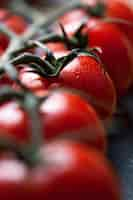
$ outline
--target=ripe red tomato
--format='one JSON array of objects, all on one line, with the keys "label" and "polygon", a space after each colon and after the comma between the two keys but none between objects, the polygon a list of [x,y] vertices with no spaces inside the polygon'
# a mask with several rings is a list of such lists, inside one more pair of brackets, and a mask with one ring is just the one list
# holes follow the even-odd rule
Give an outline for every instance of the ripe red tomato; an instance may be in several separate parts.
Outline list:
[{"label": "ripe red tomato", "polygon": [[[133,80],[133,64],[132,51],[132,47],[129,42],[125,35],[113,24],[106,22],[103,20],[96,18],[90,18],[86,24],[82,34],[84,35],[84,34],[88,35],[88,44],[86,44],[86,46],[91,47],[100,47],[102,51],[101,55],[100,53],[99,55],[104,66],[113,81],[115,86],[117,90],[118,95],[122,95],[126,93],[128,89],[131,85]],[[74,35],[74,31],[73,33],[69,29],[65,29],[68,35],[69,36]]]},{"label": "ripe red tomato", "polygon": [[112,170],[107,160],[99,153],[90,148],[87,148],[78,144],[65,141],[55,141],[42,148],[39,154],[42,162],[31,168],[27,167],[23,162],[18,160],[14,158],[0,158],[0,198],[5,200],[9,199],[9,195],[11,200],[26,199],[35,199],[44,200],[42,199],[51,200],[56,199],[60,200],[64,199],[65,200],[69,199],[71,200],[75,199],[80,200],[84,199],[85,200],[91,199],[96,200],[100,199],[105,200],[120,200],[119,182],[117,178]]},{"label": "ripe red tomato", "polygon": [[118,18],[126,20],[132,24],[130,25],[129,25],[125,23],[121,24],[123,23],[118,23],[117,25],[121,30],[122,31],[124,32],[132,44],[133,46],[133,10],[128,6],[123,2],[125,1],[121,2],[123,1],[114,0],[116,1],[108,1],[106,8],[106,15],[113,18],[114,16],[114,18]]},{"label": "ripe red tomato", "polygon": [[63,68],[59,75],[58,79],[60,84],[63,85],[76,89],[80,90],[84,92],[88,95],[90,101],[96,109],[100,116],[103,120],[107,120],[114,112],[116,108],[116,92],[113,84],[110,78],[107,73],[103,70],[103,66],[99,63],[93,58],[88,56],[82,55],[80,55],[76,57],[76,58]]},{"label": "ripe red tomato", "polygon": [[97,115],[91,106],[79,96],[76,95],[62,90],[58,90],[54,92],[53,92],[46,101],[42,104],[41,109],[42,118],[42,122],[44,122],[44,130],[46,133],[48,139],[51,139],[57,137],[62,137],[78,139],[78,140],[82,141],[82,140],[87,143],[90,143],[102,150],[106,148],[104,130],[97,116]]},{"label": "ripe red tomato", "polygon": [[133,72],[133,64],[131,55],[132,49],[128,41],[124,35],[118,30],[116,26],[105,22],[105,24],[102,20],[94,19],[95,18],[88,20],[87,29],[86,31],[88,35],[88,46],[93,47],[97,46],[101,48],[102,52],[103,53],[99,55],[105,67],[111,78],[114,82],[114,84],[117,89],[118,94],[121,95],[125,94],[130,86],[132,82]]},{"label": "ripe red tomato", "polygon": [[[126,35],[133,45],[133,10],[129,4],[124,0],[110,0],[112,1],[105,0],[101,0],[104,6],[103,13],[103,17],[105,17],[118,18],[118,22],[116,24]],[[125,20],[130,23],[131,23],[130,25],[127,23],[119,23],[119,19]],[[93,2],[93,6],[97,5],[95,4],[98,3],[100,2],[96,0],[92,0]],[[82,2],[87,3],[90,5],[90,0],[82,0]]]},{"label": "ripe red tomato", "polygon": [[[105,131],[97,115],[93,109],[86,101],[76,94],[72,94],[71,92],[59,90],[54,92],[48,97],[46,101],[44,101],[40,108],[40,115],[44,132],[44,136],[47,140],[51,140],[55,138],[62,137],[73,139],[86,143],[88,143],[96,147],[101,151],[105,151],[106,147]],[[13,102],[8,102],[0,105],[0,135],[4,135],[9,136],[19,142],[27,141],[30,137],[29,128],[29,118],[27,113],[23,111],[17,103]]]},{"label": "ripe red tomato", "polygon": [[1,105],[0,106],[0,114],[1,112],[0,119],[0,126],[1,128],[0,135],[4,136],[3,135],[3,134],[7,136],[12,137],[18,140],[19,141],[24,141],[27,136],[28,138],[28,117],[26,113],[24,112],[23,111],[20,107],[16,102],[8,102]]}]

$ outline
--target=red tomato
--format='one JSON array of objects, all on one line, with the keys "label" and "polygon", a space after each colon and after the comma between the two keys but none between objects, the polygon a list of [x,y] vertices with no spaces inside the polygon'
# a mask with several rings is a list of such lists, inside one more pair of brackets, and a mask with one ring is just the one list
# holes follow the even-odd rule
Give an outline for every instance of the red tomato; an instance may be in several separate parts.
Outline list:
[{"label": "red tomato", "polygon": [[74,94],[63,91],[58,90],[54,92],[53,92],[51,96],[42,104],[41,108],[42,118],[42,122],[44,122],[44,131],[45,131],[48,138],[49,139],[51,139],[57,137],[61,137],[63,136],[77,139],[85,142],[88,143],[88,142],[96,146],[100,149],[104,149],[105,151],[105,137],[104,130],[95,112],[90,105],[86,102],[80,97]]},{"label": "red tomato", "polygon": [[[97,115],[91,106],[83,99],[78,95],[63,91],[58,91],[60,92],[54,91],[48,98],[40,107],[41,119],[44,132],[44,136],[47,140],[51,140],[58,137],[64,137],[77,140],[82,142],[89,143],[104,152],[106,148],[105,133],[104,129],[99,120]],[[30,135],[29,130],[29,120],[28,114],[21,109],[17,103],[13,102],[9,102],[1,105],[0,108],[0,133],[3,137],[3,135],[9,136],[19,142],[23,142],[28,140]]]},{"label": "red tomato", "polygon": [[41,149],[40,154],[42,162],[34,167],[29,168],[20,161],[14,158],[2,158],[0,161],[0,198],[5,200],[9,199],[9,195],[11,200],[25,199],[54,200],[52,199],[65,200],[69,199],[71,200],[75,199],[80,200],[84,199],[85,200],[91,199],[96,200],[102,199],[103,200],[120,200],[119,182],[116,176],[112,170],[109,163],[105,159],[101,154],[97,152],[90,148],[87,148],[78,144],[65,141],[56,141],[56,142],[49,144]]},{"label": "red tomato", "polygon": [[88,22],[86,31],[88,35],[88,45],[91,47],[99,46],[102,50],[102,54],[100,54],[101,59],[105,67],[111,78],[114,82],[116,88],[119,95],[125,94],[125,93],[130,86],[132,82],[133,72],[133,64],[131,56],[132,49],[128,41],[122,33],[118,30],[116,26],[108,23],[104,23],[103,21],[96,19],[90,19]]},{"label": "red tomato", "polygon": [[[116,24],[126,35],[133,45],[133,8],[132,10],[131,5],[127,5],[129,4],[124,0],[101,0],[101,1],[104,5],[103,13],[103,17],[105,17],[118,18],[118,22]],[[119,23],[119,19],[125,20],[130,23],[132,24],[130,25],[127,23]],[[87,4],[92,5],[90,0],[81,0],[85,3],[89,3]],[[93,6],[97,5],[95,4],[100,2],[96,0],[92,0]]]},{"label": "red tomato", "polygon": [[104,120],[109,118],[115,110],[116,106],[116,92],[113,84],[110,78],[107,73],[103,70],[103,66],[99,63],[93,58],[88,56],[79,55],[74,60],[64,67],[60,74],[58,78],[60,84],[63,85],[76,89],[78,89],[84,92],[89,96],[90,102],[92,102],[100,116]]},{"label": "red tomato", "polygon": [[14,137],[16,139],[20,141],[24,141],[25,139],[28,135],[28,118],[25,112],[22,111],[19,106],[16,102],[7,102],[9,103],[5,103],[1,105],[0,106],[0,133],[3,137],[3,133],[5,136],[5,134],[10,137]]},{"label": "red tomato", "polygon": [[113,18],[114,16],[114,18],[118,18],[126,20],[132,24],[130,25],[129,25],[125,23],[126,24],[118,23],[117,25],[121,30],[122,31],[123,31],[131,42],[133,46],[133,10],[124,3],[124,0],[123,2],[116,0],[114,1],[108,1],[106,8],[106,15]]}]

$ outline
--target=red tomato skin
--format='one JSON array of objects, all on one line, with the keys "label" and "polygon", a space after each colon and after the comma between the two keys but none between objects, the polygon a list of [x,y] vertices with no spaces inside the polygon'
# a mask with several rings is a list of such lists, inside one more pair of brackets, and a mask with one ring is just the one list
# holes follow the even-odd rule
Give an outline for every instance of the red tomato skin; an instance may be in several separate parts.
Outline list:
[{"label": "red tomato skin", "polygon": [[[21,200],[25,194],[24,187],[24,181],[26,178],[26,174],[27,176],[28,170],[26,166],[25,166],[23,162],[19,161],[16,159],[12,157],[4,156],[6,157],[0,158],[0,198],[2,198],[4,200],[8,200],[10,196],[10,199],[12,200],[19,199]],[[27,196],[28,198],[28,195]]]},{"label": "red tomato skin", "polygon": [[116,0],[112,0],[114,1],[107,1],[105,5],[106,5],[106,9],[105,14],[107,17],[118,18],[125,20],[127,20],[127,22],[131,23],[131,25],[125,24],[127,23],[123,24],[121,23],[117,23],[117,25],[123,33],[125,33],[129,40],[132,44],[133,46],[133,9],[127,5],[124,1]]},{"label": "red tomato skin", "polygon": [[27,140],[29,139],[29,135],[28,131],[29,123],[28,117],[25,112],[23,112],[20,108],[17,103],[12,101],[13,102],[8,102],[1,105],[0,106],[0,136],[4,137],[4,136],[13,138],[15,141],[19,141],[24,142],[26,138]]},{"label": "red tomato skin", "polygon": [[116,92],[113,84],[110,78],[107,73],[104,73],[104,71],[101,66],[95,59],[88,56],[84,56],[82,55],[80,56],[79,56],[66,66],[61,72],[59,78],[59,82],[60,82],[66,86],[81,90],[87,94],[89,98],[91,103],[93,103],[97,111],[102,119],[104,120],[111,116],[114,112],[116,107]]},{"label": "red tomato skin", "polygon": [[[132,2],[127,0],[128,1],[124,0],[101,0],[102,4],[103,2],[105,7],[103,14],[103,17],[116,18],[114,19],[118,18],[118,22],[114,24],[124,33],[125,33],[131,43],[133,44],[133,15]],[[88,4],[91,6],[95,6],[98,1],[96,0],[82,0],[81,2]],[[119,23],[119,19],[125,20],[130,23],[131,23],[130,25],[127,23]]]},{"label": "red tomato skin", "polygon": [[44,131],[48,140],[52,140],[54,138],[59,138],[61,137],[68,138],[87,143],[96,147],[100,150],[105,152],[106,150],[106,146],[105,131],[100,121],[98,116],[92,107],[85,101],[79,96],[71,93],[66,92],[59,91],[58,90],[55,92],[53,92],[51,96],[42,104],[41,109],[43,128],[44,126]]},{"label": "red tomato skin", "polygon": [[131,85],[132,81],[133,69],[133,64],[131,56],[131,51],[132,49],[126,37],[118,30],[116,26],[112,24],[106,23],[100,20],[92,18],[88,22],[88,31],[89,39],[88,44],[91,48],[97,46],[101,48],[102,52],[100,55],[100,57],[105,67],[111,78],[114,82],[114,84],[117,89],[118,96],[119,95],[124,95],[127,91],[127,90]]},{"label": "red tomato skin", "polygon": [[[96,113],[90,105],[79,96],[66,92],[57,92],[52,95],[41,105],[40,110],[40,117],[42,124],[43,129],[44,137],[47,141],[52,140],[55,138],[66,137],[64,138],[74,139],[88,144],[88,143],[97,148],[104,153],[106,150],[106,142],[105,131]],[[10,102],[0,105],[0,135],[4,137],[10,137],[19,143],[23,143],[29,141],[30,135],[30,124],[29,115],[21,109],[17,103],[13,102]]]},{"label": "red tomato skin", "polygon": [[[82,146],[76,143],[65,141],[56,141],[50,144],[49,144],[41,150],[40,154],[44,163],[33,168],[29,170],[19,160],[18,163],[15,159],[7,160],[8,164],[16,169],[15,175],[12,175],[10,170],[6,164],[6,159],[4,161],[0,161],[0,198],[6,200],[10,198],[15,200],[22,199],[35,199],[44,200],[42,199],[51,200],[55,199],[62,200],[62,199],[67,200],[68,198],[71,200],[75,199],[80,200],[87,200],[90,198],[94,200],[98,200],[99,198],[103,200],[120,200],[119,182],[117,178],[109,164],[102,155],[93,149]],[[7,176],[5,176],[5,171],[9,175],[10,179],[8,180]],[[5,166],[1,167],[3,163],[1,162],[5,162]]]}]

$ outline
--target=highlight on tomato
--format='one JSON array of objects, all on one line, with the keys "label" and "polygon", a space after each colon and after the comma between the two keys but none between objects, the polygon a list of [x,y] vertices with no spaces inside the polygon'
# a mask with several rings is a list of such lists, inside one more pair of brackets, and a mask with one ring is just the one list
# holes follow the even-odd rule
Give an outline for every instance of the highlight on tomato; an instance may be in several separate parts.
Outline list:
[{"label": "highlight on tomato", "polygon": [[[96,147],[101,151],[104,152],[106,151],[106,136],[104,128],[96,112],[88,102],[84,98],[80,96],[76,93],[72,93],[71,90],[62,90],[56,90],[49,93],[47,98],[43,100],[39,108],[41,124],[43,128],[43,135],[46,140],[53,140],[57,138],[63,137],[72,139],[86,143]],[[9,100],[11,101],[6,101],[0,105],[0,137],[7,136],[19,143],[24,143],[25,141],[29,141],[31,133],[31,129],[29,124],[30,120],[30,116],[18,103],[13,100]]]},{"label": "highlight on tomato", "polygon": [[[60,200],[69,198],[71,200],[75,199],[82,200],[83,198],[86,200],[90,198],[94,200],[98,200],[99,198],[103,200],[120,200],[120,194],[119,183],[118,178],[113,171],[109,163],[104,157],[103,155],[91,148],[86,147],[77,143],[65,140],[60,140],[52,142],[46,145],[42,145],[41,149],[34,152],[32,152],[32,157],[29,158],[28,151],[23,155],[24,149],[20,150],[18,146],[14,151],[13,149],[13,154],[5,155],[1,153],[0,160],[0,198],[3,199],[8,199],[8,198],[16,200],[22,198],[38,199],[41,200],[45,199],[50,200],[54,198]],[[7,144],[8,151],[9,153],[9,148]],[[23,158],[20,161],[20,157]]]}]

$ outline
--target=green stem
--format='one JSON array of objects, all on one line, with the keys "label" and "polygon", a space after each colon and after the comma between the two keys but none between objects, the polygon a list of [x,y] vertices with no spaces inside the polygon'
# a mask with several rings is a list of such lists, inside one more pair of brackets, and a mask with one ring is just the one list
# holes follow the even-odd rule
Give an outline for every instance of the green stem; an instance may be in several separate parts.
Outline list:
[{"label": "green stem", "polygon": [[[37,41],[42,43],[55,42],[63,41],[63,38],[59,35],[54,33],[51,33],[49,34],[39,38],[38,40],[37,38]],[[17,49],[12,52],[12,55],[15,56],[22,53],[27,50],[34,48],[38,45],[37,44],[31,40],[30,40],[24,45],[25,46]]]}]

